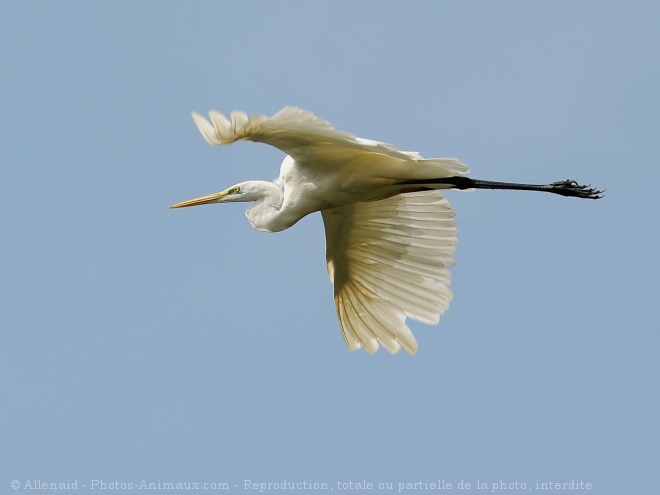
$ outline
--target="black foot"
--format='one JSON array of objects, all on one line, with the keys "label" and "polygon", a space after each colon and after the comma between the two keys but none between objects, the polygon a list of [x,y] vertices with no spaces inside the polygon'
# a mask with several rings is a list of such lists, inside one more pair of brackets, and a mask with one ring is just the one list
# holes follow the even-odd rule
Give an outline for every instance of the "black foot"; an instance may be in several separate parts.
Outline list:
[{"label": "black foot", "polygon": [[589,199],[601,199],[603,196],[603,191],[598,190],[588,185],[580,185],[575,180],[567,179],[566,180],[554,182],[550,184],[550,191],[557,194],[570,197],[575,197]]}]

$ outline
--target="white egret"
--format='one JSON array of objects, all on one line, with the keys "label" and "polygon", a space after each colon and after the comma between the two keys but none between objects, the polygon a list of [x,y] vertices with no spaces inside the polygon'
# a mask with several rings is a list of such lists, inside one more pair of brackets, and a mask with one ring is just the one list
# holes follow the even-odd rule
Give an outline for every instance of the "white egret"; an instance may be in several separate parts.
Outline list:
[{"label": "white egret", "polygon": [[257,231],[277,232],[288,228],[310,213],[321,211],[325,228],[327,269],[334,286],[334,298],[338,319],[347,347],[351,350],[364,349],[373,354],[381,344],[393,354],[402,347],[410,354],[416,354],[418,345],[405,321],[407,317],[435,325],[451,301],[450,274],[457,238],[455,215],[448,202],[437,189],[505,189],[543,191],[566,196],[594,199],[602,197],[601,191],[567,180],[541,185],[518,184],[477,180],[466,177],[467,167],[455,158],[424,158],[415,152],[403,151],[391,145],[361,138],[337,130],[329,123],[302,109],[286,107],[272,117],[257,115],[250,117],[239,111],[231,112],[231,119],[216,111],[210,111],[210,121],[193,112],[194,122],[208,143],[217,146],[244,140],[267,143],[287,154],[282,163],[279,177],[275,182],[245,181],[220,192],[172,205],[176,208],[215,203],[254,202],[245,214]]}]

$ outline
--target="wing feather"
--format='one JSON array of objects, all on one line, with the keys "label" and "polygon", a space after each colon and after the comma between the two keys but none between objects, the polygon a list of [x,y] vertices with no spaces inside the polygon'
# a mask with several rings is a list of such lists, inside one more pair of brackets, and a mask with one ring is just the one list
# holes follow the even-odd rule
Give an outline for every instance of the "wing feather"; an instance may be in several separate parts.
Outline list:
[{"label": "wing feather", "polygon": [[192,117],[202,135],[208,143],[215,146],[226,145],[241,140],[246,140],[265,143],[280,149],[301,163],[345,164],[355,161],[367,164],[371,156],[379,160],[381,167],[385,167],[388,162],[382,158],[396,159],[389,164],[396,169],[396,165],[402,162],[418,162],[418,166],[413,169],[409,178],[445,177],[463,174],[468,171],[467,167],[455,158],[444,158],[424,159],[418,152],[403,151],[389,144],[357,137],[350,133],[336,130],[330,123],[303,109],[287,106],[271,117],[256,115],[249,117],[243,111],[232,111],[229,119],[215,109],[209,112],[210,121],[194,111]]},{"label": "wing feather", "polygon": [[448,268],[452,266],[457,237],[454,214],[447,200],[434,190],[403,194],[379,201],[358,203],[322,211],[326,233],[328,273],[334,284],[334,297],[338,317],[348,348],[353,351],[362,347],[369,352],[376,352],[379,343],[394,354],[401,346],[411,355],[417,351],[417,342],[404,320],[408,317],[434,325],[448,307],[452,297],[449,287],[450,275]]}]

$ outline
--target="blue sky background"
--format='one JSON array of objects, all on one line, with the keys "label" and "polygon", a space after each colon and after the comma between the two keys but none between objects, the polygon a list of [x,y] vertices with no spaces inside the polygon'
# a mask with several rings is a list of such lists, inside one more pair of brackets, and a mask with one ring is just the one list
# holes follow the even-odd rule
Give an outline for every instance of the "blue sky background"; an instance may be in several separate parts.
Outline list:
[{"label": "blue sky background", "polygon": [[[336,481],[401,482],[432,481],[486,483],[590,482],[595,494],[654,493],[659,486],[659,246],[660,6],[657,2],[119,2],[3,2],[0,18],[1,113],[0,250],[0,384],[1,390],[0,493],[13,493],[10,483],[75,481],[91,494],[90,482],[228,482],[232,492],[243,492],[243,482],[322,481],[336,488]],[[285,233],[266,235],[252,230],[239,204],[169,211],[173,203],[226,188],[242,180],[276,178],[283,154],[262,144],[242,143],[219,149],[206,145],[190,118],[190,111],[233,110],[272,114],[286,104],[307,108],[347,131],[433,156],[459,156],[476,178],[543,183],[570,177],[608,190],[598,203],[524,192],[483,191],[446,193],[458,215],[460,240],[453,277],[454,302],[437,328],[411,323],[420,345],[418,356],[348,353],[338,328],[325,263],[321,215],[310,216]]]}]

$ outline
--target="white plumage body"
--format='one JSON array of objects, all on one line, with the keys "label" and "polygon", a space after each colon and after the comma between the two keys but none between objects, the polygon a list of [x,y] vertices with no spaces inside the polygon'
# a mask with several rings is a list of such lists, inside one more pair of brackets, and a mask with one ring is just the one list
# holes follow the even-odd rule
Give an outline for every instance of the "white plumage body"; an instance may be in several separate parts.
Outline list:
[{"label": "white plumage body", "polygon": [[215,146],[230,144],[240,139],[266,143],[286,152],[277,182],[248,181],[218,193],[175,205],[179,207],[216,202],[255,201],[246,213],[255,229],[274,232],[287,229],[309,213],[322,211],[327,243],[326,256],[329,276],[334,285],[334,298],[339,321],[348,349],[375,352],[380,344],[394,354],[402,347],[412,355],[417,351],[417,342],[405,321],[407,317],[435,325],[448,306],[452,296],[449,285],[457,234],[453,210],[439,192],[402,184],[405,180],[434,179],[467,173],[467,167],[455,158],[425,159],[416,152],[403,151],[384,143],[360,138],[334,129],[332,125],[308,112],[297,108],[286,107],[271,118],[260,115],[249,117],[244,112],[232,112],[230,120],[217,111],[210,111],[210,122],[198,114],[192,116],[206,141]]}]

